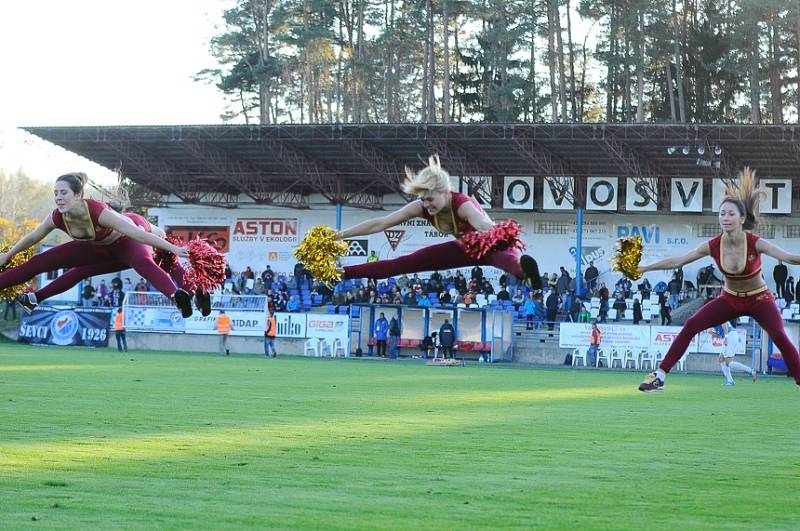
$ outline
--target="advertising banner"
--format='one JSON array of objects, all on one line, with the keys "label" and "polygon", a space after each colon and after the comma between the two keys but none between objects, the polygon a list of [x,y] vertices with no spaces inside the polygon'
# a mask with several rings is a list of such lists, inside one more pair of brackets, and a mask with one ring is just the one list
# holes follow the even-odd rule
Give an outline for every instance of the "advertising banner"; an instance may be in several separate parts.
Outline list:
[{"label": "advertising banner", "polygon": [[[708,329],[701,332],[697,337],[697,352],[704,353],[708,353],[721,354],[724,349],[724,337],[718,334],[712,329]],[[746,353],[746,336],[747,334],[745,330],[736,330],[730,332],[739,334],[739,341],[736,354],[743,355]]]},{"label": "advertising banner", "polygon": [[22,343],[47,345],[66,346],[107,347],[110,318],[111,312],[107,309],[78,308],[71,310],[60,310],[40,308],[29,315],[23,314],[21,318],[18,341]]},{"label": "advertising banner", "polygon": [[[650,329],[651,339],[650,343],[652,352],[657,352],[666,353],[681,330],[681,326],[652,326]],[[686,352],[692,353],[697,352],[697,337],[693,337]]]},{"label": "advertising banner", "polygon": [[[231,336],[263,336],[266,326],[266,315],[263,310],[254,311],[226,310],[226,314],[231,318]],[[218,310],[212,310],[211,314],[205,317],[196,312],[189,318],[185,320],[185,330],[188,333],[199,334],[209,334],[213,335],[217,334],[217,324],[216,320],[219,312]]]},{"label": "advertising banner", "polygon": [[[619,350],[630,349],[636,351],[647,349],[650,344],[650,328],[645,326],[606,324],[597,325],[602,335],[601,347],[605,349],[615,348]],[[562,323],[560,329],[559,346],[564,348],[588,347],[591,330],[591,325],[586,323]]]},{"label": "advertising banner", "polygon": [[291,313],[277,312],[274,315],[276,321],[277,337],[298,338],[306,338],[306,313]]},{"label": "advertising banner", "polygon": [[331,314],[307,314],[306,337],[313,338],[325,339],[332,344],[335,339],[340,339],[343,345],[348,345],[349,329],[349,316],[345,315]]}]

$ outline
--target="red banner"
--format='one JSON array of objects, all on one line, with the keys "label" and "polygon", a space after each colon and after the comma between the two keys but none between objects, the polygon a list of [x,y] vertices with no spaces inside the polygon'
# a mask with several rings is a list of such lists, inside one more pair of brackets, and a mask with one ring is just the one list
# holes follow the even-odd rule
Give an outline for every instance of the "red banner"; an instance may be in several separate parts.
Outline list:
[{"label": "red banner", "polygon": [[230,228],[227,226],[166,226],[165,229],[166,234],[179,239],[184,242],[199,238],[207,240],[221,253],[228,253],[230,241]]}]

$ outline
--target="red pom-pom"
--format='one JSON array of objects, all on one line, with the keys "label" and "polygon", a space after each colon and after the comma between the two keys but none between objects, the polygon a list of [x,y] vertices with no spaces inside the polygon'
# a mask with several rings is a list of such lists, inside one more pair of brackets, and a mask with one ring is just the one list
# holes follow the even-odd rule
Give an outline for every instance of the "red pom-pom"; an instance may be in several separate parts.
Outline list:
[{"label": "red pom-pom", "polygon": [[[178,260],[177,255],[169,251],[158,248],[154,248],[153,253],[153,258],[156,264],[163,270],[169,274]],[[179,246],[183,246],[183,242],[180,240],[172,236],[166,236],[164,239],[170,243]]]},{"label": "red pom-pom", "polygon": [[189,249],[189,258],[190,266],[187,272],[188,281],[198,289],[207,293],[221,287],[224,282],[226,261],[224,256],[215,249],[206,241],[198,238],[189,242],[187,245]]},{"label": "red pom-pom", "polygon": [[497,251],[511,249],[524,250],[525,246],[520,238],[520,234],[522,230],[521,226],[514,220],[507,220],[496,223],[492,229],[485,231],[470,232],[463,235],[461,241],[466,254],[475,260],[480,260],[487,254],[493,251]]}]

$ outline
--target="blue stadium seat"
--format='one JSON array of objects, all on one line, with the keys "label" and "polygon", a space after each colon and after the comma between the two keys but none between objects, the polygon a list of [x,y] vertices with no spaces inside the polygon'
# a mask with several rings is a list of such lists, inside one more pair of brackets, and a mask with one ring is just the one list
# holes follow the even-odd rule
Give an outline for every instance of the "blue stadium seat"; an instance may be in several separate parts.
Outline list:
[{"label": "blue stadium seat", "polygon": [[327,313],[330,314],[335,314],[336,312],[336,306],[329,304],[327,307]]},{"label": "blue stadium seat", "polygon": [[360,317],[361,310],[361,306],[351,306],[351,317]]}]

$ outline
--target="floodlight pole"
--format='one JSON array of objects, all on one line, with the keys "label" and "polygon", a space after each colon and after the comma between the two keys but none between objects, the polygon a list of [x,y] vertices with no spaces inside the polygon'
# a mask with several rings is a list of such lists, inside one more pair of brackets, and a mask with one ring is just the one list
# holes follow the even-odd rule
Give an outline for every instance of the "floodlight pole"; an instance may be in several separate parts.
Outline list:
[{"label": "floodlight pole", "polygon": [[582,236],[583,214],[583,208],[577,208],[576,235],[576,265],[575,269],[576,273],[576,296],[581,290],[582,274],[581,276],[582,254]]},{"label": "floodlight pole", "polygon": [[339,203],[336,203],[336,230],[339,231],[342,229],[342,206],[341,202],[337,202]]}]

